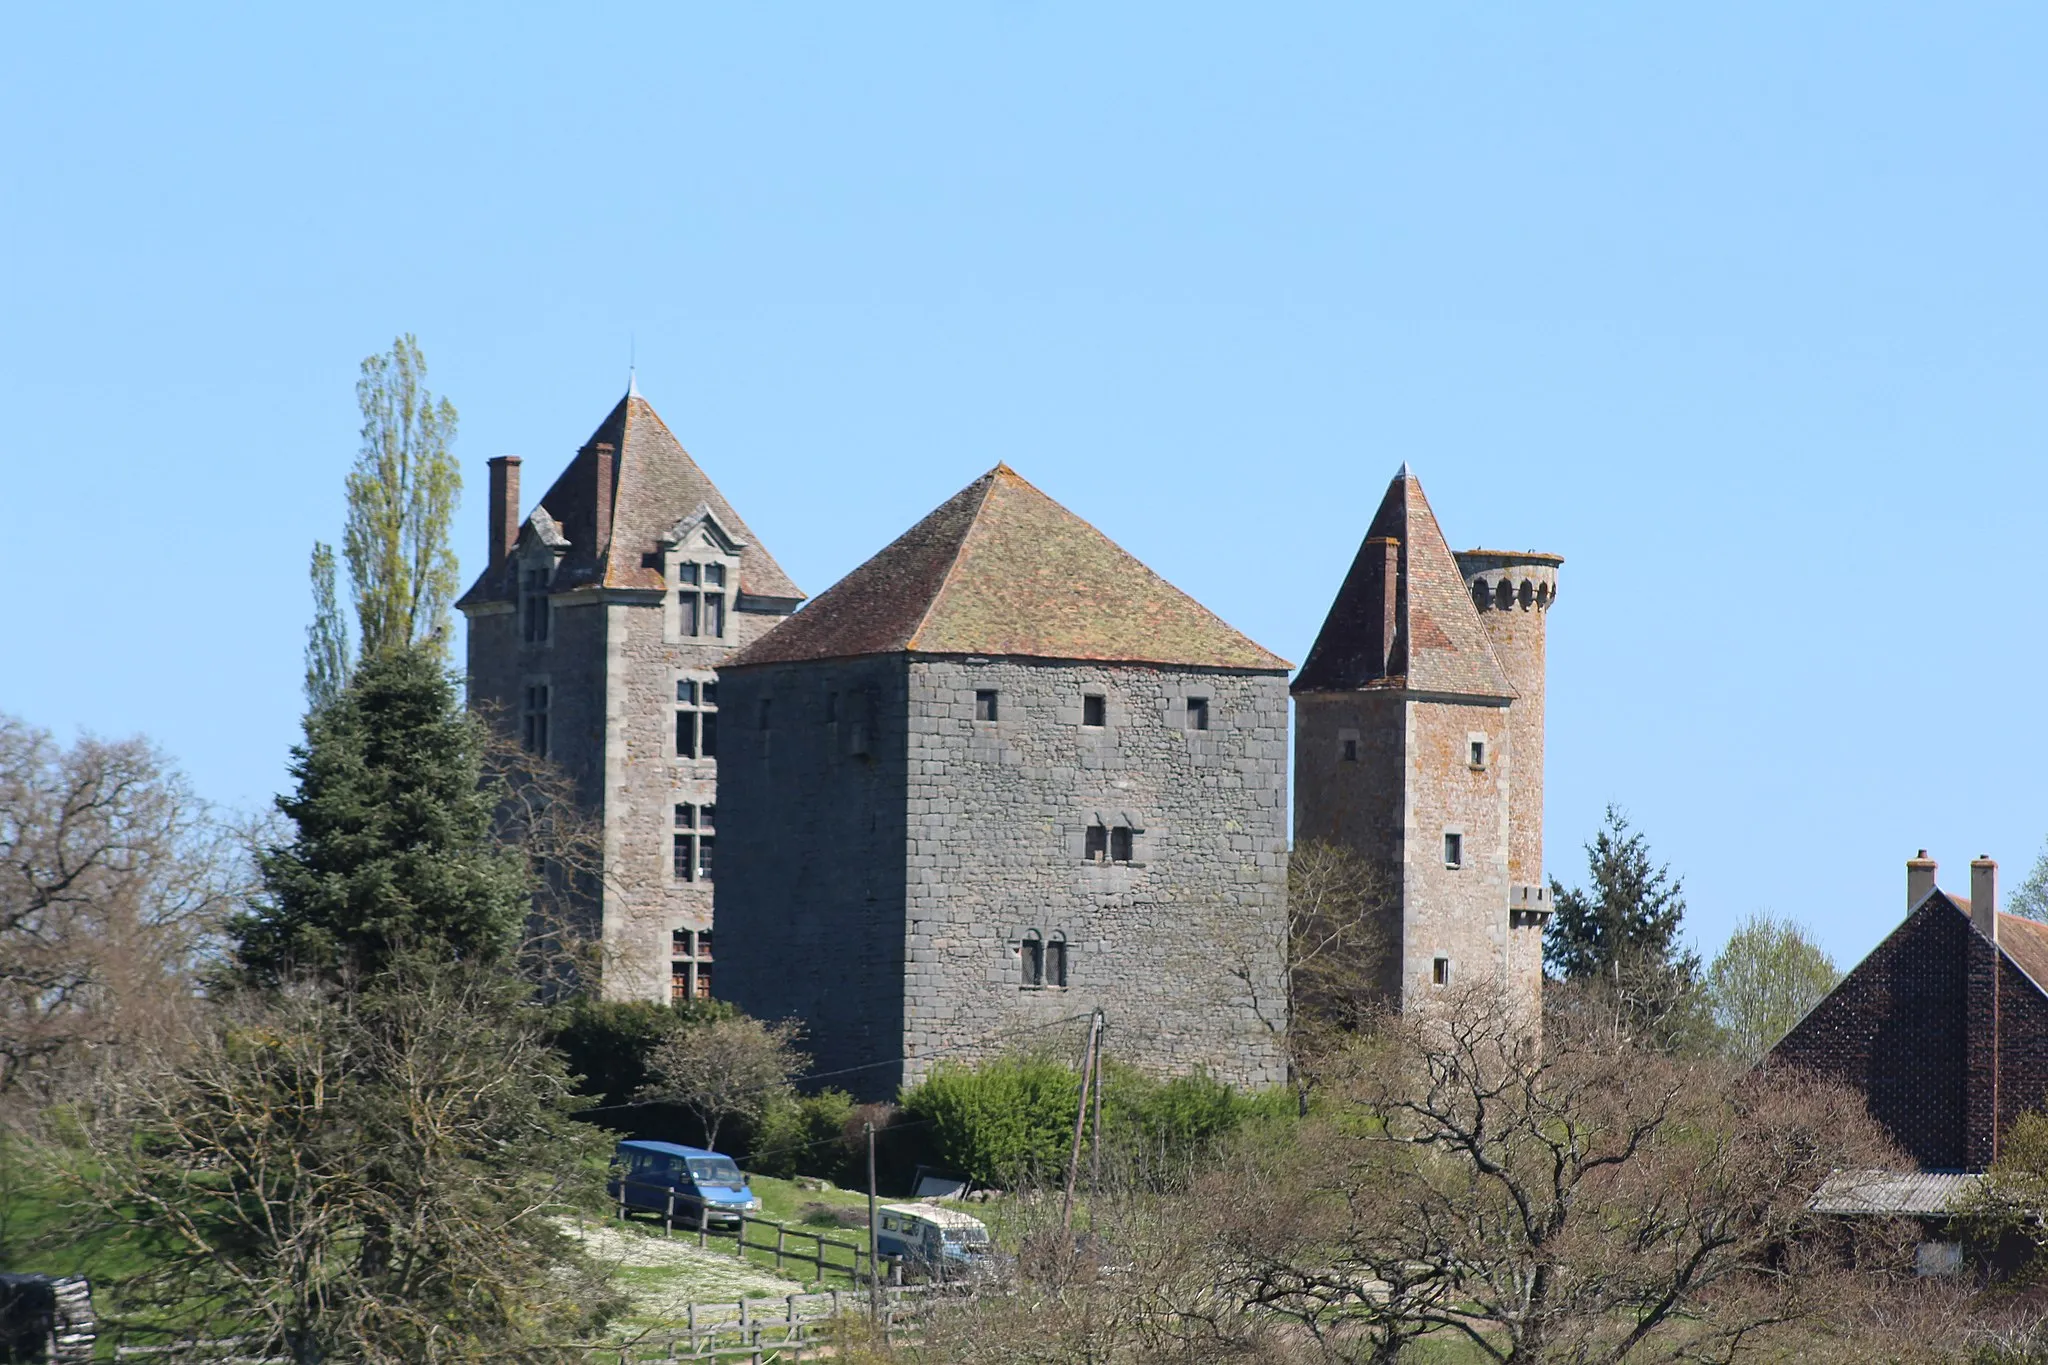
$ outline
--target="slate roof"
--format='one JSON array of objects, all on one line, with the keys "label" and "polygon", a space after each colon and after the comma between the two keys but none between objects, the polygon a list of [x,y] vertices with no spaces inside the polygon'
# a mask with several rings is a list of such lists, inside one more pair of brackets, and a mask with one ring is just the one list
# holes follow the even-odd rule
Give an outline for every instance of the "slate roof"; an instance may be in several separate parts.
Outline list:
[{"label": "slate roof", "polygon": [[[551,585],[554,592],[587,586],[663,589],[659,539],[680,521],[706,506],[727,533],[745,543],[740,555],[739,589],[744,594],[798,601],[805,596],[760,543],[726,499],[685,450],[644,397],[631,390],[608,415],[545,494],[525,524],[544,539],[565,537],[568,545]],[[611,538],[604,547],[596,544],[596,445],[612,445],[614,504]],[[514,587],[504,564],[487,566],[457,605],[510,599]]]},{"label": "slate roof", "polygon": [[[1292,690],[1296,693],[1390,687],[1491,698],[1512,698],[1516,695],[1495,655],[1460,571],[1418,481],[1405,465],[1391,483]],[[1380,621],[1385,599],[1385,554],[1373,541],[1385,537],[1399,541],[1395,631],[1382,655]]]},{"label": "slate roof", "polygon": [[733,659],[727,667],[904,652],[1142,663],[1284,673],[1291,664],[1257,645],[1154,573],[1092,526],[1000,463]]}]

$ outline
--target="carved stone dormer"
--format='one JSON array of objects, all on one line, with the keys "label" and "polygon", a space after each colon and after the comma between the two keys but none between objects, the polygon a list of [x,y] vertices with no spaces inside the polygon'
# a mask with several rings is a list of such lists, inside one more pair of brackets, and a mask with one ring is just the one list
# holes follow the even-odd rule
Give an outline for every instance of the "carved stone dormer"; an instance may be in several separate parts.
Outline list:
[{"label": "carved stone dormer", "polygon": [[734,618],[738,606],[741,553],[748,545],[725,527],[707,503],[701,503],[659,539],[665,591],[664,640],[668,643],[697,643],[730,647],[739,643]]}]

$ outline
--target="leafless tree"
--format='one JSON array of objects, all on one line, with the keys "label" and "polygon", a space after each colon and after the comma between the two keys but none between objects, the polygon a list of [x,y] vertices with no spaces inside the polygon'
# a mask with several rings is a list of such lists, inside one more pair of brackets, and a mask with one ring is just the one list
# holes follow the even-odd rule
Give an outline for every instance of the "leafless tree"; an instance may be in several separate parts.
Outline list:
[{"label": "leafless tree", "polygon": [[479,707],[476,716],[483,728],[483,777],[499,794],[496,836],[501,845],[521,849],[535,890],[519,959],[546,999],[593,988],[609,966],[600,910],[605,876],[601,820],[582,802],[574,778],[555,761],[528,752],[517,742],[499,707]]},{"label": "leafless tree", "polygon": [[48,1145],[87,1225],[96,1219],[142,1250],[140,1274],[117,1287],[127,1307],[192,1338],[241,1337],[249,1355],[335,1361],[556,1360],[546,1342],[571,1340],[610,1304],[556,1221],[576,1201],[595,1201],[593,1133],[567,1120],[571,1088],[533,1010],[473,967],[402,968],[363,993],[312,987],[240,994],[210,1005],[187,1036],[141,1041],[64,1115],[69,1142]]},{"label": "leafless tree", "polygon": [[193,998],[195,968],[214,941],[223,917],[250,884],[249,862],[235,839],[153,746],[141,739],[107,741],[87,737],[64,749],[46,732],[0,715],[0,1098],[94,1049],[164,1031]]},{"label": "leafless tree", "polygon": [[1309,1124],[1294,1147],[1241,1150],[1235,1165],[1208,1177],[1215,1236],[1229,1246],[1236,1292],[1256,1310],[1293,1321],[1327,1360],[1390,1362],[1420,1338],[1457,1337],[1475,1358],[1500,1361],[1732,1360],[1749,1349],[1783,1345],[1784,1333],[1840,1312],[1845,1299],[1874,1288],[1897,1262],[1888,1224],[1834,1225],[1808,1210],[1818,1185],[1837,1167],[1896,1168],[1900,1160],[1853,1095],[1798,1076],[1748,1076],[1719,1064],[1690,1063],[1616,1043],[1608,1029],[1552,1027],[1540,1057],[1527,1051],[1512,1009],[1474,989],[1435,1009],[1392,1022],[1328,1100],[1329,1117]]},{"label": "leafless tree", "polygon": [[655,1049],[646,1065],[653,1080],[641,1093],[641,1100],[676,1104],[691,1113],[702,1125],[707,1146],[715,1147],[723,1121],[736,1117],[759,1119],[776,1098],[788,1092],[792,1079],[809,1066],[810,1057],[795,1046],[802,1029],[794,1019],[768,1023],[739,1014],[699,1024],[670,1034]]},{"label": "leafless tree", "polygon": [[[1266,937],[1253,936],[1248,951],[1228,968],[1246,990],[1257,1018],[1284,1046],[1291,1079],[1304,1112],[1314,1085],[1317,1060],[1373,1017],[1385,990],[1379,976],[1392,899],[1386,879],[1361,856],[1339,845],[1306,839],[1289,854],[1286,917],[1272,924]],[[1277,981],[1268,983],[1252,954],[1263,960],[1277,959],[1285,966]]]}]

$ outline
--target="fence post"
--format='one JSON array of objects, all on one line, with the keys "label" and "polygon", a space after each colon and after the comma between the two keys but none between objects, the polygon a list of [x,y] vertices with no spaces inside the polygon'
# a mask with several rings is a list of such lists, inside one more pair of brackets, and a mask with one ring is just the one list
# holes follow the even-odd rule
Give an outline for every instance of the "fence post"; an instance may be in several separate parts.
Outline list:
[{"label": "fence post", "polygon": [[709,1217],[707,1205],[700,1202],[697,1220],[698,1228],[698,1244],[700,1249],[706,1248]]},{"label": "fence post", "polygon": [[776,1267],[779,1273],[784,1268],[784,1259],[786,1226],[778,1221],[775,1252],[776,1258]]},{"label": "fence post", "polygon": [[687,1327],[690,1343],[690,1351],[693,1356],[698,1353],[698,1335],[696,1317],[696,1305],[693,1300],[687,1306]]},{"label": "fence post", "polygon": [[667,1192],[664,1222],[666,1236],[672,1239],[673,1231],[675,1192],[672,1186]]},{"label": "fence post", "polygon": [[746,1247],[745,1239],[748,1221],[747,1216],[743,1211],[739,1216],[735,1250],[737,1256],[743,1260]]}]

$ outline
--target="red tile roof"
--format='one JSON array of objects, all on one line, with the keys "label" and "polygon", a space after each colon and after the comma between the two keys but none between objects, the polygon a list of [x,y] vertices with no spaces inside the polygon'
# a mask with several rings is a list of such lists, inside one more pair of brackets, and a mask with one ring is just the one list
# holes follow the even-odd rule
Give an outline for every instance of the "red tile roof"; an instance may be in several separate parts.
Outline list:
[{"label": "red tile roof", "polygon": [[[1473,696],[1511,698],[1516,695],[1494,653],[1455,560],[1417,480],[1405,466],[1390,485],[1292,691],[1343,691],[1382,686]],[[1379,617],[1385,605],[1385,554],[1373,541],[1390,538],[1399,542],[1395,631],[1383,657]]]},{"label": "red tile roof", "polygon": [[[659,589],[663,588],[659,538],[701,506],[709,508],[724,530],[745,544],[740,556],[740,592],[795,601],[805,597],[641,395],[632,391],[616,405],[539,502],[530,520],[541,523],[543,510],[570,544],[552,580],[555,592],[590,585]],[[597,545],[595,489],[599,444],[613,448],[613,516],[609,543]],[[461,600],[462,604],[510,598],[513,586],[502,565],[487,566]]]},{"label": "red tile roof", "polygon": [[1003,464],[995,467],[738,656],[732,666],[906,652],[1129,662],[1284,673],[1291,665],[1242,635]]}]

